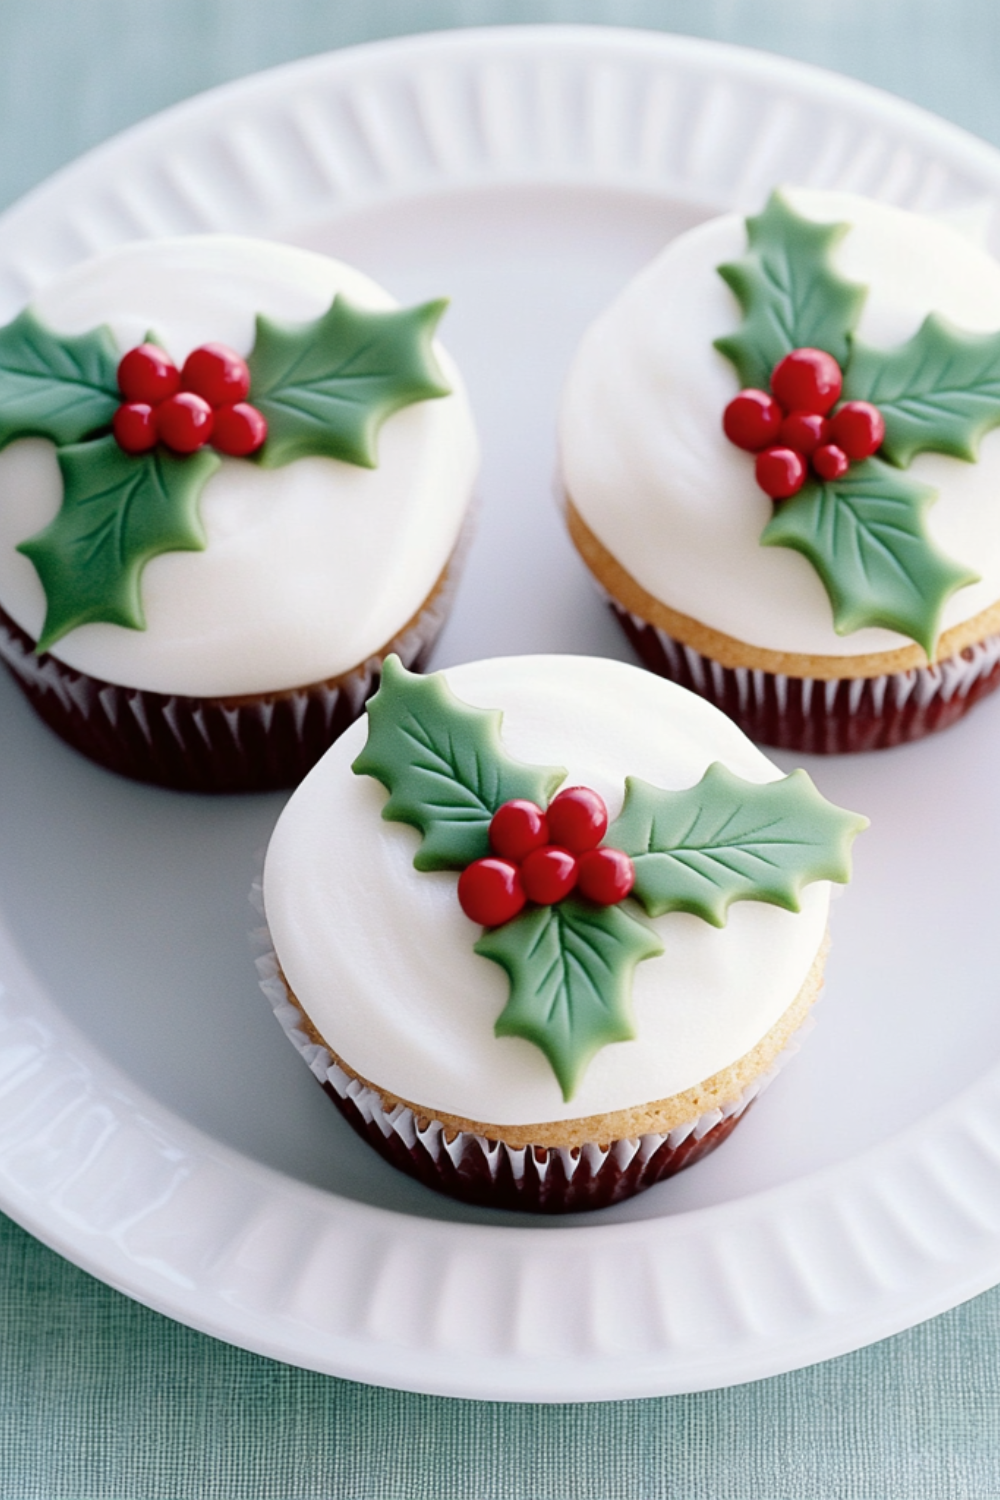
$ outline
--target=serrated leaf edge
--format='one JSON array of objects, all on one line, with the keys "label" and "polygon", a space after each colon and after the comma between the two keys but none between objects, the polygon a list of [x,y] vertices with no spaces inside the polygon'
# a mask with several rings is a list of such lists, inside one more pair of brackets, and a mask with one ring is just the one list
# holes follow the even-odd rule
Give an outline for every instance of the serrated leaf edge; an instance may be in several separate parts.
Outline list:
[{"label": "serrated leaf edge", "polygon": [[[572,896],[554,906],[531,908],[501,928],[487,929],[474,946],[475,953],[498,964],[507,974],[511,989],[507,1003],[493,1025],[496,1037],[517,1037],[538,1047],[552,1067],[565,1102],[569,1102],[595,1055],[607,1045],[634,1039],[636,1031],[632,1000],[632,981],[636,965],[645,959],[661,955],[664,950],[662,941],[630,901],[613,908],[645,936],[645,942],[633,953],[628,953],[620,985],[624,1012],[606,1034],[567,1062],[557,1047],[547,1044],[546,1033],[532,1034],[537,1028],[524,1025],[510,1015],[517,978],[514,961],[502,950],[497,950],[491,941],[497,933],[516,931],[518,922],[537,929],[523,958],[525,962],[544,940],[553,921],[562,929],[570,924],[573,914],[585,918],[608,910]],[[560,937],[557,941],[559,960],[568,969],[571,960]],[[595,986],[591,986],[601,1001],[610,1019],[613,1006]],[[596,947],[591,947],[604,969],[608,966]],[[567,918],[559,908],[568,909],[571,915]],[[568,987],[568,981],[563,981],[561,991]],[[578,924],[573,930],[580,936]]]},{"label": "serrated leaf edge", "polygon": [[[933,661],[941,628],[944,607],[954,593],[980,580],[980,574],[947,556],[937,545],[924,524],[927,510],[940,498],[937,489],[905,474],[894,466],[885,465],[899,483],[911,485],[913,501],[921,524],[921,536],[929,552],[950,569],[952,580],[936,605],[927,611],[925,629],[913,629],[888,607],[851,605],[844,595],[840,581],[831,570],[829,580],[812,555],[807,543],[793,533],[786,536],[782,534],[783,505],[779,504],[758,539],[761,546],[781,546],[797,552],[807,560],[818,576],[830,602],[835,633],[844,636],[863,628],[878,627],[891,630],[912,640],[923,649],[929,662]],[[826,481],[810,478],[793,499],[800,506],[812,499],[817,506],[828,494],[834,506],[838,503],[838,486],[844,481]],[[858,474],[861,464],[854,466],[856,482],[864,477]],[[864,464],[878,465],[879,459],[865,459]],[[923,591],[914,589],[922,600],[926,597]]]},{"label": "serrated leaf edge", "polygon": [[[278,468],[303,457],[316,456],[329,457],[359,467],[374,469],[378,466],[377,438],[385,421],[399,410],[425,400],[440,399],[452,394],[433,347],[434,334],[451,299],[441,298],[404,308],[367,308],[338,291],[326,310],[316,318],[294,323],[281,321],[257,314],[254,345],[248,356],[248,363],[253,372],[253,356],[262,335],[272,331],[280,337],[298,337],[330,316],[338,304],[351,312],[392,315],[421,314],[416,320],[416,342],[426,366],[427,388],[421,395],[403,399],[388,408],[373,425],[372,432],[362,432],[358,445],[346,445],[335,455],[324,449],[316,449],[305,435],[297,439],[282,439],[280,444],[267,440],[250,461],[265,469]],[[253,384],[250,390],[263,411],[269,404],[299,414],[295,403],[274,394],[282,386]]]},{"label": "serrated leaf edge", "polygon": [[[413,815],[386,781],[380,768],[381,758],[371,748],[372,728],[376,726],[370,715],[380,713],[379,699],[383,687],[404,689],[411,684],[417,685],[417,691],[435,684],[434,691],[444,694],[454,711],[464,718],[474,717],[489,734],[493,746],[506,764],[538,775],[546,787],[549,798],[566,777],[566,768],[537,766],[519,760],[508,752],[502,742],[503,711],[482,709],[466,703],[455,694],[442,671],[427,676],[406,670],[397,654],[393,653],[383,661],[380,689],[369,702],[369,737],[350,767],[355,774],[373,777],[390,794],[381,811],[382,820],[400,822],[417,830],[422,837],[413,861],[414,867],[422,872],[464,868],[449,857],[446,861],[435,851],[434,828],[429,829]],[[494,806],[477,792],[460,783],[463,787],[479,798],[482,814],[492,816],[501,802]],[[470,811],[468,821],[475,821],[475,813]],[[403,725],[396,725],[404,733]]]},{"label": "serrated leaf edge", "polygon": [[[55,447],[55,452],[63,478],[63,494],[59,510],[45,528],[16,545],[15,549],[33,563],[46,596],[46,616],[33,652],[37,655],[45,653],[72,631],[86,624],[105,623],[136,630],[147,629],[141,590],[142,573],[153,557],[180,550],[203,550],[208,542],[198,504],[204,486],[221,465],[221,457],[207,449],[199,451],[201,478],[195,480],[194,498],[195,518],[200,535],[198,542],[182,548],[173,547],[153,554],[144,560],[132,581],[129,598],[121,607],[93,605],[70,623],[55,627],[50,625],[53,609],[44,581],[35,561],[33,544],[41,541],[58,519],[66,498],[66,465],[77,453],[92,455],[101,444],[115,443],[115,439],[109,435],[74,444]],[[167,455],[159,447],[147,454],[122,456],[136,461],[136,485],[141,484],[143,470],[153,465],[157,486],[163,495],[167,495],[162,476],[162,464]]]},{"label": "serrated leaf edge", "polygon": [[[676,858],[682,863],[680,846],[662,849],[628,852],[636,868],[636,881],[632,894],[650,917],[656,918],[679,912],[695,916],[718,929],[726,927],[730,908],[739,902],[752,901],[773,905],[796,913],[801,910],[800,894],[809,885],[823,880],[845,885],[851,878],[851,845],[855,836],[870,824],[867,818],[831,803],[820,792],[804,769],[798,768],[787,776],[768,782],[749,782],[732,771],[721,761],[711,764],[692,787],[675,790],[677,796],[687,796],[713,782],[721,782],[742,795],[748,789],[791,783],[806,790],[814,805],[833,810],[845,819],[837,842],[839,847],[830,849],[827,863],[798,878],[785,871],[786,879],[793,888],[790,895],[767,892],[738,892],[725,896],[715,914],[709,912],[706,904],[682,896],[665,901],[647,896],[642,891],[640,861],[645,858],[659,856]],[[633,787],[640,795],[649,790],[659,795],[672,795],[667,789],[658,788],[638,777],[627,777],[622,812],[608,831],[607,839],[610,843],[616,836],[616,827],[626,813]],[[630,841],[622,839],[620,846],[624,847]]]}]

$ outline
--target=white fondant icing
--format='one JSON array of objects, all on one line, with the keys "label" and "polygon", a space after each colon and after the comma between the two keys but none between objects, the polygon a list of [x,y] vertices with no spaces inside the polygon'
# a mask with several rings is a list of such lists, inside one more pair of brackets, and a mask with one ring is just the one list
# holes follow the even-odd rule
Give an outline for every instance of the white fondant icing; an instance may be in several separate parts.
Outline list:
[{"label": "white fondant icing", "polygon": [[[798,915],[760,902],[735,903],[721,931],[686,913],[654,920],[665,954],[637,964],[634,982],[637,1039],[604,1047],[593,1060],[575,1097],[566,1104],[543,1053],[521,1038],[494,1038],[493,1025],[507,999],[508,979],[498,966],[472,951],[481,930],[459,910],[454,872],[419,873],[412,868],[417,831],[380,818],[387,794],[377,781],[349,770],[368,733],[363,719],[338,741],[295,793],[278,822],[264,865],[264,905],[274,947],[291,988],[333,1051],[364,1078],[421,1106],[493,1124],[526,1124],[589,1116],[657,1100],[692,1087],[745,1054],[767,1033],[796,997],[823,941],[830,891],[823,881],[807,887]],[[620,811],[626,774],[669,789],[692,786],[715,759],[749,781],[772,781],[782,774],[720,711],[677,686],[634,667],[607,660],[554,656],[495,659],[447,669],[448,684],[463,701],[485,708],[503,708],[503,743],[520,760],[567,766],[569,784],[589,784],[605,798],[613,818]]]},{"label": "white fondant icing", "polygon": [[[303,1028],[301,1010],[292,1002],[273,949],[267,927],[253,931],[252,939],[260,951],[255,960],[260,986],[287,1037],[318,1080],[336,1093],[341,1100],[349,1099],[367,1123],[374,1121],[386,1140],[394,1134],[409,1152],[419,1138],[436,1164],[443,1165],[446,1157],[474,1171],[486,1167],[494,1181],[505,1170],[511,1170],[516,1181],[523,1173],[526,1150],[460,1130],[450,1141],[434,1120],[422,1129],[417,1114],[401,1103],[389,1108],[378,1091],[366,1086],[335,1061],[326,1047],[316,1043]],[[701,1113],[664,1133],[647,1133],[637,1137],[625,1137],[609,1144],[589,1143],[581,1150],[569,1147],[533,1148],[535,1164],[542,1181],[554,1156],[560,1158],[567,1181],[572,1181],[583,1162],[595,1176],[610,1158],[614,1170],[624,1170],[637,1153],[644,1163],[665,1144],[673,1152],[692,1135],[697,1142],[723,1120],[742,1115],[770,1084],[799,1048],[816,1023],[811,1012],[767,1070],[749,1081],[737,1097]],[[258,884],[251,890],[251,902],[262,911]]]},{"label": "white fondant icing", "polygon": [[[138,632],[109,624],[89,624],[70,632],[52,650],[67,665],[98,678],[159,692],[203,696],[251,694],[311,684],[350,670],[387,643],[417,611],[435,584],[458,538],[477,468],[477,444],[462,379],[444,350],[435,348],[453,395],[408,406],[387,419],[379,438],[379,465],[374,471],[318,456],[266,471],[247,461],[227,459],[202,492],[201,510],[209,543],[204,551],[166,553],[147,564],[141,585],[148,629]],[[258,312],[283,322],[305,322],[325,312],[337,292],[368,308],[393,308],[395,301],[367,277],[343,264],[293,247],[229,236],[197,236],[131,244],[79,267],[40,291],[32,306],[45,322],[63,334],[81,333],[107,322],[124,353],[153,330],[178,364],[200,343],[217,340],[248,354]],[[15,442],[0,455],[0,605],[35,639],[44,619],[44,595],[32,564],[14,548],[49,522],[61,504],[61,481],[52,444],[31,438]]]},{"label": "white fondant icing", "polygon": [[[893,631],[871,627],[840,637],[833,629],[830,603],[818,576],[806,559],[787,548],[761,548],[759,539],[772,505],[755,483],[752,458],[728,442],[721,431],[722,412],[740,386],[733,365],[713,347],[713,339],[739,328],[739,306],[715,268],[746,253],[745,220],[731,213],[681,235],[631,282],[587,331],[570,374],[561,412],[560,437],[565,487],[586,524],[650,595],[721,632],[762,648],[806,654],[849,656],[891,650],[911,643]],[[912,336],[929,311],[938,311],[964,329],[983,332],[1000,330],[1000,266],[983,250],[946,225],[850,194],[789,188],[784,193],[795,210],[817,221],[852,224],[832,256],[841,273],[870,287],[858,332],[868,342],[888,349]],[[981,582],[959,590],[944,607],[943,629],[969,619],[1000,599],[1000,428],[985,437],[977,464],[929,453],[917,456],[907,472],[941,492],[929,515],[929,529],[943,552],[981,573]]]}]

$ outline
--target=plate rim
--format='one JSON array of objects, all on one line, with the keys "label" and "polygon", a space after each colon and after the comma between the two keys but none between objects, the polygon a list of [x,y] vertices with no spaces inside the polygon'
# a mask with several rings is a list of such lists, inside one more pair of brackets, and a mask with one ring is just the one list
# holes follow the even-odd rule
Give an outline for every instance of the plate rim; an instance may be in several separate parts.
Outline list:
[{"label": "plate rim", "polygon": [[[262,1288],[256,1305],[239,1278],[206,1291],[188,1271],[125,1253],[115,1238],[87,1232],[52,1201],[16,1188],[3,1168],[11,1131],[0,1100],[0,1208],[43,1242],[118,1290],[195,1328],[272,1358],[357,1380],[435,1394],[506,1401],[587,1401],[690,1392],[762,1378],[848,1352],[952,1307],[1000,1280],[1000,1104],[1000,1067],[989,1070],[952,1100],[868,1151],[761,1193],[657,1220],[560,1226],[551,1230],[445,1223],[355,1202],[297,1181],[215,1140],[141,1091],[100,1055],[29,981],[27,1012],[41,1034],[39,1068],[69,1057],[98,1093],[114,1092],[122,1128],[148,1154],[167,1135],[180,1155],[175,1191],[225,1200],[211,1225],[253,1249]],[[166,152],[174,139],[320,80],[342,83],[414,68],[414,61],[543,56],[619,57],[691,67],[801,93],[804,85],[832,104],[893,125],[980,179],[1000,206],[1000,151],[914,104],[818,67],[708,39],[617,27],[549,24],[475,27],[395,37],[300,59],[213,88],[128,128],[57,171],[0,215],[0,282],[24,282],[26,267],[16,265],[61,214],[68,228],[61,253],[75,254],[71,215],[123,158]],[[519,1343],[506,1351],[471,1348],[456,1288],[477,1290],[489,1275],[509,1297]],[[547,1328],[532,1281],[556,1285],[567,1257],[591,1280],[570,1311],[589,1320],[585,1338],[567,1331],[568,1314]],[[625,1249],[637,1257],[636,1283],[655,1308],[655,1336],[631,1329],[636,1307],[619,1292],[597,1294],[598,1270]],[[318,1265],[343,1267],[368,1300],[354,1322],[326,1306],[327,1327],[311,1325]],[[662,1284],[665,1264],[688,1266],[693,1287],[721,1330],[719,1348],[698,1346],[698,1327],[672,1306]],[[757,1256],[779,1255],[795,1283],[788,1307],[770,1284],[761,1291],[742,1254],[747,1238]],[[406,1297],[426,1288],[437,1264],[439,1294],[431,1321],[412,1316]],[[305,1253],[290,1259],[291,1228],[274,1217],[312,1226]],[[887,1267],[903,1265],[908,1280],[903,1294],[886,1292]],[[929,1227],[928,1204],[950,1216],[946,1230]],[[824,1241],[842,1248],[842,1266],[822,1257]],[[622,1351],[622,1318],[642,1348]],[[403,1229],[421,1245],[399,1254]],[[816,1223],[802,1219],[803,1199],[812,1204]],[[59,267],[49,250],[45,275]]]}]

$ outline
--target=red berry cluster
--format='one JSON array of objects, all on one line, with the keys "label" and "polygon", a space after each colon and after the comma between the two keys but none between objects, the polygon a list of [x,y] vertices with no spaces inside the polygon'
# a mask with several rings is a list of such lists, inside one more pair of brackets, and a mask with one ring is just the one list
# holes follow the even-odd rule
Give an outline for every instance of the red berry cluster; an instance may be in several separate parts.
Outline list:
[{"label": "red berry cluster", "polygon": [[133,455],[148,452],[160,441],[176,453],[191,454],[210,442],[219,452],[236,457],[248,456],[260,448],[268,434],[265,416],[246,400],[250,389],[250,373],[245,359],[223,344],[210,343],[193,350],[179,371],[171,359],[158,347],[147,342],[128,351],[118,365],[118,385],[124,401],[115,412],[112,425],[115,438],[122,450]]},{"label": "red berry cluster", "polygon": [[823,350],[800,347],[787,355],[773,368],[770,393],[751,388],[741,391],[724,410],[723,427],[727,437],[740,448],[757,454],[755,470],[758,485],[773,500],[787,499],[800,491],[810,468],[823,480],[841,479],[852,463],[874,455],[885,437],[885,422],[877,407],[865,401],[848,401],[830,416],[842,392],[842,372],[836,360]]},{"label": "red berry cluster", "polygon": [[621,850],[599,847],[608,827],[608,811],[600,795],[585,787],[570,787],[557,794],[545,812],[529,800],[510,800],[499,808],[490,822],[489,839],[495,855],[476,860],[463,871],[458,881],[458,897],[463,911],[471,920],[487,927],[495,927],[513,919],[529,900],[539,905],[555,905],[575,890],[597,904],[607,906],[621,902],[631,891],[635,876],[632,860]]}]

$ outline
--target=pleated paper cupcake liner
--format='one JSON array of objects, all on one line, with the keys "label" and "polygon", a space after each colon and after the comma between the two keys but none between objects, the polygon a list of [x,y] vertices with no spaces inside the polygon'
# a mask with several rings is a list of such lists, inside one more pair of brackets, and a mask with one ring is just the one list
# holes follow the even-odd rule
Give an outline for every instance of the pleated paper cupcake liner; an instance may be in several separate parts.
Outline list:
[{"label": "pleated paper cupcake liner", "polygon": [[[435,1190],[473,1204],[532,1212],[558,1214],[606,1207],[645,1190],[706,1156],[727,1138],[754,1102],[798,1049],[815,1022],[811,1012],[765,1071],[752,1080],[733,1101],[702,1113],[669,1131],[568,1148],[531,1145],[515,1148],[505,1142],[464,1131],[449,1131],[442,1122],[400,1103],[388,1107],[379,1092],[344,1070],[327,1047],[315,1041],[305,1028],[303,1012],[290,996],[265,924],[252,933],[260,985],[287,1037],[350,1125],[389,1162]],[[251,904],[264,917],[260,882],[251,891]]]},{"label": "pleated paper cupcake liner", "polygon": [[202,698],[153,692],[102,681],[67,666],[48,653],[36,654],[33,640],[0,609],[0,657],[40,717],[69,744],[104,767],[131,778],[176,789],[204,792],[239,792],[280,789],[296,785],[359,714],[378,686],[383,658],[395,651],[408,669],[421,669],[448,615],[471,538],[471,526],[468,522],[443,576],[419,612],[391,642],[352,671],[325,682],[243,698]]},{"label": "pleated paper cupcake liner", "polygon": [[726,667],[628,611],[600,590],[646,667],[705,698],[730,716],[751,739],[776,747],[814,753],[839,753],[875,750],[913,741],[945,728],[964,716],[978,700],[1000,687],[1000,634],[992,635],[931,666],[870,678],[818,679],[794,677],[746,667]]}]

